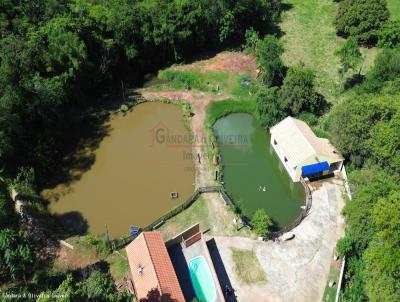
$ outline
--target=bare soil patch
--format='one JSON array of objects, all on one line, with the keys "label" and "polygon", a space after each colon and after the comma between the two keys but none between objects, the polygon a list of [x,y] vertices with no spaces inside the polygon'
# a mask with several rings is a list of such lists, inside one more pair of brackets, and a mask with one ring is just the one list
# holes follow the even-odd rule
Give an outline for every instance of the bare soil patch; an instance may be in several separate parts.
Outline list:
[{"label": "bare soil patch", "polygon": [[258,76],[257,75],[257,65],[255,59],[252,55],[236,52],[222,52],[209,59],[196,62],[191,64],[173,67],[173,69],[178,70],[193,70],[201,72],[228,72],[242,74],[248,72],[254,77]]}]

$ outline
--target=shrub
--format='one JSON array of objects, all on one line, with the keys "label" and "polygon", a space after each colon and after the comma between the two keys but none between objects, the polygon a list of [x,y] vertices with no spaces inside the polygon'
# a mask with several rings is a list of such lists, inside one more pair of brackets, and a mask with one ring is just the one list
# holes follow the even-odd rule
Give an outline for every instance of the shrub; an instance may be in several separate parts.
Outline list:
[{"label": "shrub", "polygon": [[301,65],[289,68],[287,75],[284,80],[280,93],[280,99],[285,102],[290,114],[294,115],[298,115],[300,112],[305,111],[317,114],[322,113],[326,108],[327,104],[324,98],[319,94],[317,92],[314,85],[315,73],[311,70]]},{"label": "shrub", "polygon": [[389,12],[386,6],[386,0],[344,0],[339,3],[339,7],[335,22],[336,29],[338,34],[346,37],[350,36],[356,39],[360,43],[365,43],[373,45],[376,43],[379,30],[388,19],[389,17]]},{"label": "shrub", "polygon": [[391,21],[386,23],[381,29],[378,34],[378,45],[379,47],[392,48],[396,47],[400,45],[400,20],[395,20],[397,21]]},{"label": "shrub", "polygon": [[[361,65],[362,61],[362,55],[358,47],[357,42],[354,38],[350,37],[336,53],[335,53],[339,58],[342,66],[340,70],[340,74],[342,75],[348,71],[350,68],[354,71]],[[361,72],[361,67],[358,73],[360,74]]]},{"label": "shrub", "polygon": [[308,112],[303,112],[299,114],[297,118],[305,122],[310,126],[314,126],[318,124],[318,118],[315,114]]},{"label": "shrub", "polygon": [[252,28],[248,29],[247,29],[245,33],[245,45],[244,47],[246,51],[253,54],[254,52],[255,54],[257,43],[258,43],[260,39],[259,37],[259,33]]},{"label": "shrub", "polygon": [[286,69],[281,59],[281,56],[284,50],[283,45],[277,37],[271,35],[267,35],[264,39],[259,41],[256,48],[256,59],[259,66],[260,72],[259,76],[262,82],[268,86],[280,86],[285,75]]},{"label": "shrub", "polygon": [[264,238],[268,238],[269,236],[270,230],[273,224],[272,221],[264,209],[258,209],[254,214],[251,220],[251,222],[257,235],[261,236]]},{"label": "shrub", "polygon": [[256,96],[256,115],[258,119],[263,127],[271,127],[285,117],[286,113],[286,105],[279,97],[279,91],[277,87],[270,88],[264,88],[260,89]]}]

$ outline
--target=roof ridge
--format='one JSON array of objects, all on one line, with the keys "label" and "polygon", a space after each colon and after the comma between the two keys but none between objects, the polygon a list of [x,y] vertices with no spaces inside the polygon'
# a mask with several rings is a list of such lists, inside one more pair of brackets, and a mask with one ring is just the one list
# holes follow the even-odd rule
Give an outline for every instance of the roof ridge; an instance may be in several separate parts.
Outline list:
[{"label": "roof ridge", "polygon": [[[308,125],[308,124],[303,121],[290,116],[291,120],[294,125],[296,129],[296,130],[307,144],[312,150],[315,153],[313,154],[317,154],[317,151],[304,134],[301,130],[296,123],[297,122],[304,124],[305,127],[311,130],[311,129]],[[315,137],[316,137],[312,130],[311,132]]]}]

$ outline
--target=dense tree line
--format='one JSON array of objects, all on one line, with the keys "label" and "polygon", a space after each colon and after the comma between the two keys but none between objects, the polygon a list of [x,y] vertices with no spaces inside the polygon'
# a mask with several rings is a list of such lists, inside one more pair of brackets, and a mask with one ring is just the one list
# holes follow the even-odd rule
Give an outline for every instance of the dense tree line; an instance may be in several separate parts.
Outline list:
[{"label": "dense tree line", "polygon": [[335,107],[330,114],[329,131],[333,142],[349,161],[351,170],[349,179],[353,196],[352,201],[347,201],[344,211],[346,219],[346,228],[345,237],[338,242],[338,250],[341,255],[346,255],[348,260],[345,286],[343,301],[397,301],[400,294],[399,276],[400,272],[399,252],[400,248],[400,198],[400,168],[400,92],[398,83],[400,82],[400,50],[384,49],[376,59],[373,68],[367,73],[365,81],[354,89],[353,94],[343,102]]},{"label": "dense tree line", "polygon": [[144,73],[152,71],[168,63],[183,60],[202,50],[213,49],[240,41],[249,27],[264,33],[278,18],[280,7],[279,0],[234,1],[226,0],[175,1],[163,0],[130,1],[126,0],[98,1],[81,0],[77,1],[64,0],[52,1],[8,1],[0,2],[0,165],[12,170],[19,166],[33,166],[40,180],[43,175],[48,175],[56,165],[67,142],[67,134],[71,126],[85,107],[96,104],[94,100],[103,93],[120,87],[122,79],[133,85],[140,82]]}]

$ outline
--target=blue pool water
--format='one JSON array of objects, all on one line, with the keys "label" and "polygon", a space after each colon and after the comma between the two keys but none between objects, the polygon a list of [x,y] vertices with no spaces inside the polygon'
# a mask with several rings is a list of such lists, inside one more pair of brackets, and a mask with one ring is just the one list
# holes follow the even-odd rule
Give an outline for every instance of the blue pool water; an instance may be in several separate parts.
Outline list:
[{"label": "blue pool water", "polygon": [[191,280],[197,299],[201,302],[211,302],[216,301],[217,295],[215,286],[214,281],[212,277],[210,269],[204,257],[200,256],[194,258],[190,260],[189,265],[189,271]]}]

